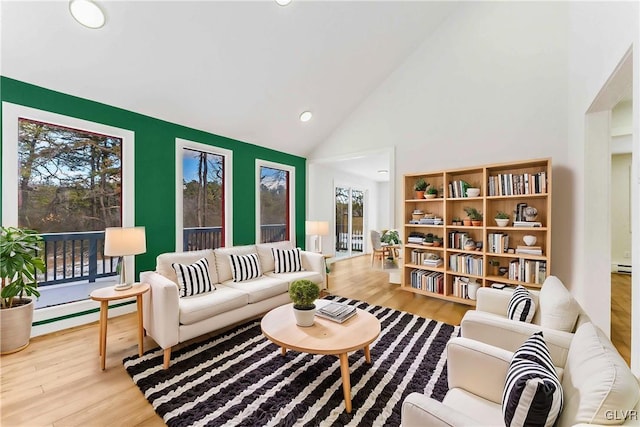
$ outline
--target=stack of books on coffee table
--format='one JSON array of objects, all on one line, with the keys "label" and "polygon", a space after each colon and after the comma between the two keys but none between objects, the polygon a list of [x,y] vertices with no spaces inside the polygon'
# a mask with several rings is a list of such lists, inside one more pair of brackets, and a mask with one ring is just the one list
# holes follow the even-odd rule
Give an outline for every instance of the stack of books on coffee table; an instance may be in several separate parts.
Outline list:
[{"label": "stack of books on coffee table", "polygon": [[355,306],[334,302],[332,302],[320,308],[316,311],[316,315],[320,317],[328,319],[340,323],[342,323],[350,318],[355,315],[357,311]]}]

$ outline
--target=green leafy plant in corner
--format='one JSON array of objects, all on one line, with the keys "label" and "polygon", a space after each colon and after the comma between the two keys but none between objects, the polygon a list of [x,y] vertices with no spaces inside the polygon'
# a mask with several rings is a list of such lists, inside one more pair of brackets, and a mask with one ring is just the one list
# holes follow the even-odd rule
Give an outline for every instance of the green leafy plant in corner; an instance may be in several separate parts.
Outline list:
[{"label": "green leafy plant in corner", "polygon": [[464,210],[469,218],[476,221],[481,221],[483,218],[482,214],[475,208],[473,207],[465,207]]},{"label": "green leafy plant in corner", "polygon": [[401,243],[401,241],[399,237],[399,234],[397,230],[383,230],[383,232],[380,239],[382,243],[384,243],[392,245],[397,245]]},{"label": "green leafy plant in corner", "polygon": [[417,191],[425,191],[429,185],[423,178],[418,178],[414,185],[414,190]]},{"label": "green leafy plant in corner", "polygon": [[509,215],[506,213],[502,211],[498,211],[495,217],[497,219],[509,219]]},{"label": "green leafy plant in corner", "polygon": [[0,230],[0,265],[1,289],[1,308],[11,308],[14,304],[18,305],[28,303],[24,299],[24,295],[39,297],[40,295],[37,289],[37,273],[45,270],[44,260],[38,254],[43,239],[36,231],[32,230],[3,226]]},{"label": "green leafy plant in corner", "polygon": [[307,279],[295,280],[290,286],[289,293],[290,298],[294,304],[294,308],[301,310],[310,310],[315,308],[314,301],[320,296],[320,290],[317,284]]}]

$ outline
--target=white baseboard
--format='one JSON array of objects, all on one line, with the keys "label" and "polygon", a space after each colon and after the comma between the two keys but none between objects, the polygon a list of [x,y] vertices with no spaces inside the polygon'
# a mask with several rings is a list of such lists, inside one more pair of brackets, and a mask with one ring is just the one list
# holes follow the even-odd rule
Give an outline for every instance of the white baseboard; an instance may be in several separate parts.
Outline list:
[{"label": "white baseboard", "polygon": [[[34,316],[31,337],[34,337],[98,321],[99,315],[100,303],[92,300],[85,300],[76,302],[38,309],[34,311]],[[108,316],[109,318],[118,316],[136,311],[135,297],[114,301],[109,304]]]}]

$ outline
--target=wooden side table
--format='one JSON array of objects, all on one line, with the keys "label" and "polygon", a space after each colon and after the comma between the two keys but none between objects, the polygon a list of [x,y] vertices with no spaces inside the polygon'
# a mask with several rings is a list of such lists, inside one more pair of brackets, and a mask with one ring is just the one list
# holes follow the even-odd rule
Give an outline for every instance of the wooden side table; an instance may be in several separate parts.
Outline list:
[{"label": "wooden side table", "polygon": [[138,326],[138,338],[139,356],[143,355],[143,326],[142,303],[142,294],[150,290],[150,285],[145,283],[136,283],[129,289],[120,291],[116,291],[113,286],[97,289],[90,293],[90,298],[96,301],[100,301],[100,333],[99,352],[101,359],[101,369],[105,371],[106,351],[107,322],[108,318],[108,303],[110,301],[128,298],[136,296],[137,302]]}]

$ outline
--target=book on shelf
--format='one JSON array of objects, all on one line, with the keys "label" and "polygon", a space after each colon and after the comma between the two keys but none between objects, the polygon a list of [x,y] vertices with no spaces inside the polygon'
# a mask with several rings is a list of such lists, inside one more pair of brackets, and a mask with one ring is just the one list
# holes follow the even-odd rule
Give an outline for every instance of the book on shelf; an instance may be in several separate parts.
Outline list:
[{"label": "book on shelf", "polygon": [[543,255],[542,249],[517,249],[516,248],[515,253],[518,254],[538,255],[540,256]]},{"label": "book on shelf", "polygon": [[543,194],[547,192],[547,179],[545,170],[534,174],[528,173],[519,174],[509,173],[500,173],[497,175],[489,176],[488,181],[488,190],[489,196],[507,196],[537,194]]},{"label": "book on shelf", "polygon": [[514,227],[542,227],[542,223],[541,222],[533,221],[514,221],[513,224]]},{"label": "book on shelf", "polygon": [[340,323],[342,323],[355,315],[357,311],[355,306],[352,306],[347,304],[332,302],[320,308],[316,311],[316,315],[320,317],[328,319]]}]

